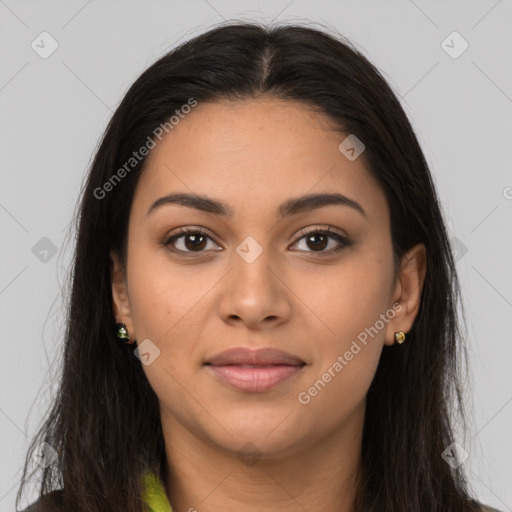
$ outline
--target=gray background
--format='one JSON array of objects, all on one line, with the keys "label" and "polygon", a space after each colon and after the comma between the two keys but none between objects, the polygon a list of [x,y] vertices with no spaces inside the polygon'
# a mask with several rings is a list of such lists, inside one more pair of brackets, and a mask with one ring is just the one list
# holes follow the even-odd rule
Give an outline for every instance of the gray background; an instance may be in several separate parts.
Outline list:
[{"label": "gray background", "polygon": [[[477,498],[504,511],[512,511],[512,389],[510,321],[512,317],[512,272],[510,267],[512,239],[512,4],[510,0],[448,1],[404,0],[388,1],[225,1],[221,0],[165,1],[120,1],[78,0],[55,2],[0,0],[0,157],[1,161],[0,216],[1,239],[0,296],[2,338],[0,414],[0,512],[12,511],[24,454],[56,387],[65,297],[62,292],[74,243],[65,237],[84,176],[105,125],[126,91],[139,74],[168,49],[225,19],[295,22],[310,20],[327,24],[350,38],[382,72],[398,95],[415,128],[434,176],[456,253],[467,313],[470,365],[467,398],[475,403],[470,435],[460,441],[470,455],[464,463]],[[441,43],[455,30],[470,44],[462,55],[452,59]],[[59,46],[46,60],[31,47],[33,41],[48,50],[51,42],[38,36],[46,30]],[[447,39],[452,53],[461,50],[461,40]]]}]

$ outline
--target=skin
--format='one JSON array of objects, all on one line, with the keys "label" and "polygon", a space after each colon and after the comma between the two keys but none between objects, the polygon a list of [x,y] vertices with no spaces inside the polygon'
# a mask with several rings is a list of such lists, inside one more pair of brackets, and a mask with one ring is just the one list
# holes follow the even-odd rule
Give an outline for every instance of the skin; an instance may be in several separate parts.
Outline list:
[{"label": "skin", "polygon": [[[137,185],[129,219],[127,268],[123,270],[113,252],[112,292],[116,321],[125,323],[132,341],[150,339],[161,354],[143,369],[159,400],[168,466],[173,478],[164,483],[174,511],[200,511],[350,511],[360,462],[362,432],[367,393],[384,345],[393,345],[395,331],[409,332],[417,314],[425,276],[426,252],[421,243],[403,257],[401,272],[394,273],[388,205],[384,194],[365,166],[364,154],[350,162],[337,147],[347,135],[335,130],[325,116],[297,102],[265,99],[199,104],[153,150]],[[301,372],[262,393],[248,393],[227,388],[210,374],[202,363],[225,349],[236,347],[275,347],[295,355],[307,363]],[[309,389],[358,338],[397,302],[402,306],[367,343],[308,404],[299,403],[298,394]],[[348,206],[332,205],[279,219],[276,208],[287,199],[318,192],[339,192],[359,202],[367,217]],[[230,205],[234,216],[226,217],[171,203],[146,214],[156,199],[174,192],[202,194]],[[161,242],[183,226],[203,227],[210,235],[196,253],[189,235],[174,241],[175,250],[189,251],[191,257],[177,255]],[[338,228],[353,244],[333,253],[339,242],[329,237],[324,246],[297,232],[303,228]],[[235,251],[248,235],[262,247],[262,253],[250,264]],[[242,455],[250,442],[258,453],[254,463]]]}]

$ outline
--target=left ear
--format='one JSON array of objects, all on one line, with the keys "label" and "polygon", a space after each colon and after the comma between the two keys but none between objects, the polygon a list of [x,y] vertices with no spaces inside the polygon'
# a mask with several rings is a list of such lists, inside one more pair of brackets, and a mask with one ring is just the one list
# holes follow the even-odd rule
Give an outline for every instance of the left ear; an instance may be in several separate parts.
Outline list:
[{"label": "left ear", "polygon": [[396,282],[392,304],[400,303],[401,309],[394,308],[396,313],[393,319],[388,322],[386,330],[385,345],[392,345],[396,342],[394,336],[395,332],[402,331],[406,334],[411,329],[421,304],[421,296],[424,284],[426,272],[426,249],[424,243],[419,243],[403,255],[400,270]]}]

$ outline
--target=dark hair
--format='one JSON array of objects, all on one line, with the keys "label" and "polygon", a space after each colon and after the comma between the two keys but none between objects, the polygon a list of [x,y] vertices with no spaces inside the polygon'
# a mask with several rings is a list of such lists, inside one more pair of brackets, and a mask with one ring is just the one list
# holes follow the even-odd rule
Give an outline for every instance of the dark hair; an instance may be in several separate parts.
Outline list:
[{"label": "dark hair", "polygon": [[[115,183],[112,178],[157,129],[192,98],[199,103],[246,100],[263,96],[302,102],[324,114],[341,130],[356,135],[366,146],[364,155],[369,169],[384,190],[389,207],[395,262],[416,243],[426,244],[427,270],[418,315],[404,345],[384,347],[374,379],[368,392],[362,444],[362,475],[354,509],[367,512],[407,511],[456,512],[477,510],[477,502],[470,497],[462,467],[452,469],[441,454],[454,441],[453,406],[466,428],[460,380],[461,363],[468,361],[456,313],[460,292],[455,265],[431,174],[412,127],[398,99],[377,69],[349,41],[321,30],[297,25],[267,27],[254,23],[225,23],[174,48],[143,72],[127,92],[108,125],[83,187],[79,209],[60,387],[47,417],[30,446],[15,505],[19,505],[32,453],[39,444],[46,441],[58,454],[54,464],[43,469],[39,497],[61,487],[66,510],[85,512],[141,512],[141,476],[147,469],[165,475],[165,454],[157,399],[136,357],[116,340],[112,300],[110,249],[116,250],[125,265],[129,216],[134,191],[147,157],[142,158]],[[109,192],[98,196],[109,181]]]}]

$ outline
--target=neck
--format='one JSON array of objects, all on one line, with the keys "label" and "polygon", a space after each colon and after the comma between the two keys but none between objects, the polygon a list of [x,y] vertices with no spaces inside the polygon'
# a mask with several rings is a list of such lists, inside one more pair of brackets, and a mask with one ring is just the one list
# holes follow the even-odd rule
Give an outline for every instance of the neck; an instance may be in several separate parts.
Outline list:
[{"label": "neck", "polygon": [[362,431],[364,416],[364,403],[339,429],[316,440],[302,442],[300,448],[288,449],[286,455],[279,456],[262,454],[252,459],[225,449],[209,441],[197,437],[172,416],[162,417],[167,459],[165,482],[168,498],[175,512],[216,512],[220,510],[227,512],[243,510],[247,512],[273,511],[288,512],[323,512],[327,510],[335,512],[352,512],[360,466]]}]

